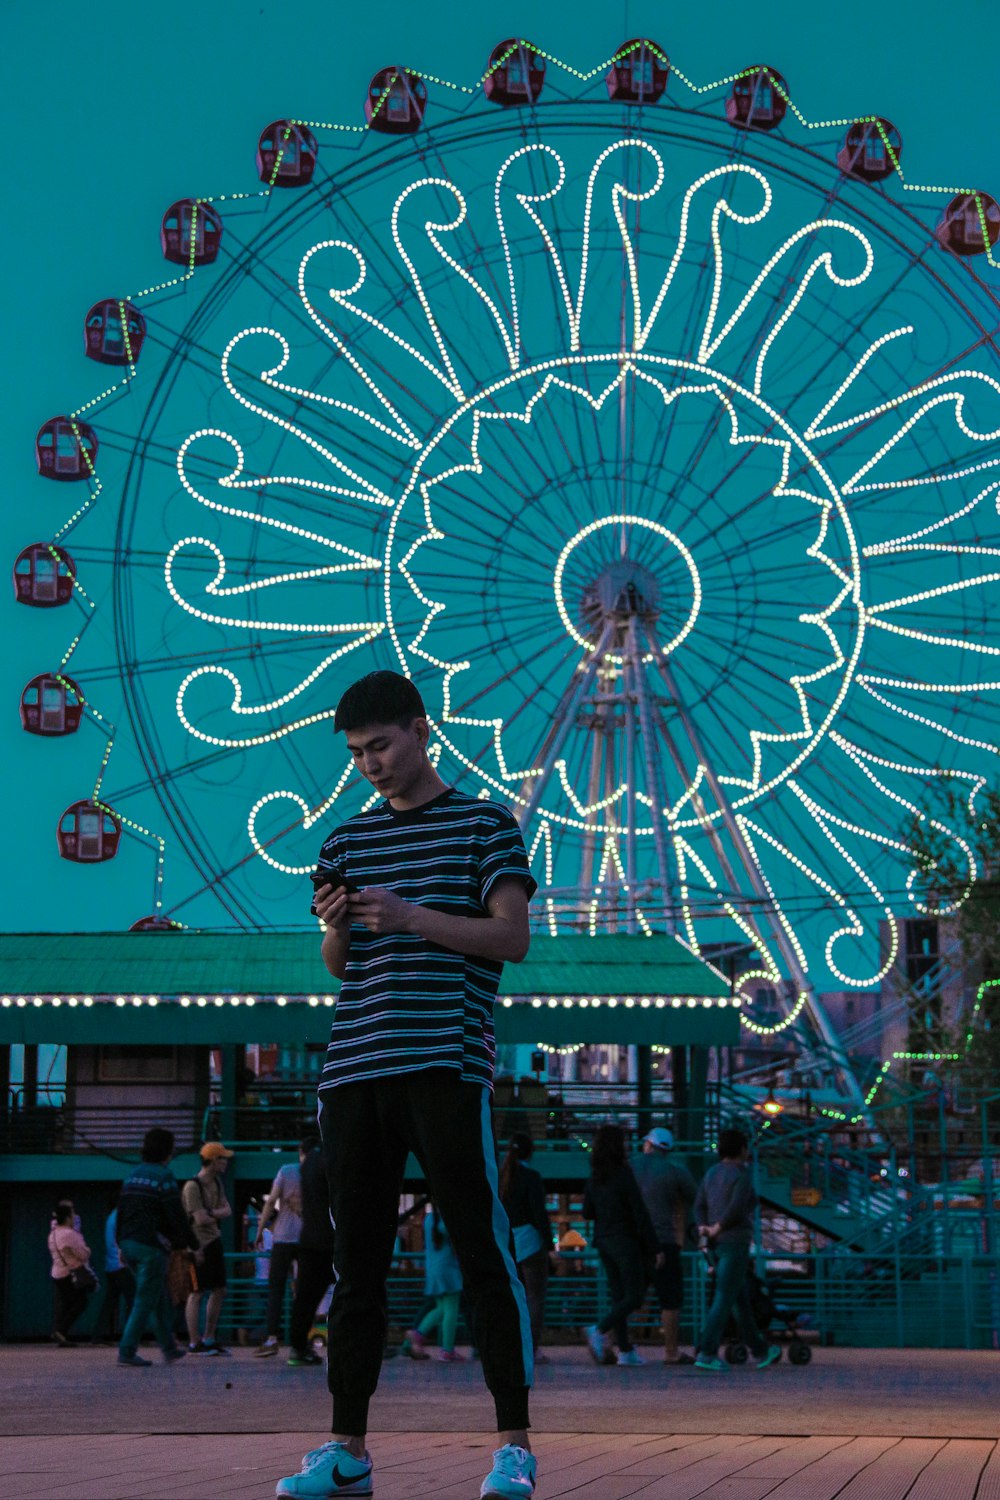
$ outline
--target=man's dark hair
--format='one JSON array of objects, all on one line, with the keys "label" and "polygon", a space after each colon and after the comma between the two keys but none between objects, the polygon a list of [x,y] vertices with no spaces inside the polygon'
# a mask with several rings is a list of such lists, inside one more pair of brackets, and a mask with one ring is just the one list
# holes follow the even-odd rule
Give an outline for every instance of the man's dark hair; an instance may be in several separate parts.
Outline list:
[{"label": "man's dark hair", "polygon": [[309,1133],[301,1138],[298,1149],[301,1154],[307,1155],[320,1146],[320,1139],[318,1135],[314,1133]]},{"label": "man's dark hair", "polygon": [[141,1151],[141,1158],[143,1162],[157,1164],[166,1162],[173,1152],[175,1141],[174,1133],[162,1127],[153,1127],[145,1133]]},{"label": "man's dark hair", "polygon": [[61,1226],[72,1224],[75,1212],[73,1203],[69,1200],[61,1200],[55,1205],[54,1214],[54,1218],[57,1225]]},{"label": "man's dark hair", "polygon": [[420,694],[411,680],[394,671],[380,670],[368,674],[352,684],[344,693],[337,706],[334,722],[334,732],[356,730],[379,724],[406,727],[417,717],[426,717],[426,711]]},{"label": "man's dark hair", "polygon": [[611,1123],[606,1123],[601,1125],[595,1133],[591,1155],[591,1170],[595,1183],[607,1183],[626,1163],[626,1140],[625,1133],[621,1126]]},{"label": "man's dark hair", "polygon": [[719,1159],[733,1159],[739,1156],[749,1144],[749,1140],[744,1130],[731,1126],[720,1131],[717,1149]]}]

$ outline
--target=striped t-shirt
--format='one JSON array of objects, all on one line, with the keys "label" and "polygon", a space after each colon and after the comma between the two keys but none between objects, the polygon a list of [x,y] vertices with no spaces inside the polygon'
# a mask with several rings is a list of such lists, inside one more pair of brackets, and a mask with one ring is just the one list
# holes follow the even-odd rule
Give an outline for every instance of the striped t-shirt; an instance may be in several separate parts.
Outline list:
[{"label": "striped t-shirt", "polygon": [[[320,1093],[341,1084],[441,1067],[457,1070],[462,1080],[492,1086],[494,1055],[493,1007],[502,968],[501,962],[465,956],[409,933],[378,934],[352,923],[350,945],[320,1085]],[[356,886],[387,888],[408,901],[465,917],[485,917],[487,895],[500,878],[521,879],[530,897],[535,890],[518,824],[506,808],[447,790],[417,809],[396,812],[387,800],[341,825],[322,845],[317,868],[336,868]]]}]

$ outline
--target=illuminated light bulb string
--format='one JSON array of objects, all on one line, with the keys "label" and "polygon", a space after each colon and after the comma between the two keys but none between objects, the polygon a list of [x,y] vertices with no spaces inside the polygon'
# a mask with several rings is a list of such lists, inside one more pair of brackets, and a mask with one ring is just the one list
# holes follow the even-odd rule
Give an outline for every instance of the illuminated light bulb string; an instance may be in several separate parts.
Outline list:
[{"label": "illuminated light bulb string", "polygon": [[[183,709],[184,697],[191,684],[198,676],[210,671],[225,676],[233,688],[233,712],[247,714],[263,714],[283,706],[308,687],[325,667],[359,642],[371,641],[378,632],[384,628],[383,622],[362,621],[347,625],[330,625],[327,629],[344,634],[353,634],[358,638],[350,644],[339,647],[327,656],[321,666],[305,677],[296,687],[270,703],[252,707],[242,705],[242,685],[235,674],[219,667],[200,668],[186,677],[177,694],[177,712],[187,730],[209,743],[226,748],[242,745],[254,746],[275,740],[303,726],[315,723],[324,718],[329,717],[329,713],[320,713],[306,716],[292,724],[261,734],[252,735],[240,740],[208,735],[196,729],[185,715]],[[219,571],[214,582],[207,591],[218,595],[241,593],[267,586],[271,584],[300,579],[313,579],[353,568],[378,568],[381,560],[367,557],[360,553],[355,553],[353,562],[346,559],[350,549],[340,547],[339,551],[343,560],[325,566],[283,574],[260,583],[249,583],[245,585],[224,586],[225,558],[214,544],[202,538],[186,537],[172,549],[168,563],[168,585],[175,600],[180,606],[207,622],[217,623],[247,628],[247,622],[228,616],[200,610],[190,604],[173,584],[171,568],[177,553],[181,548],[193,545],[204,546],[213,551],[219,565]],[[281,146],[277,152],[273,169],[268,182],[263,189],[250,193],[241,193],[194,199],[190,219],[190,236],[188,248],[188,262],[181,274],[171,279],[146,288],[132,295],[131,300],[136,301],[174,288],[193,277],[196,267],[198,224],[201,205],[258,198],[267,198],[275,187],[288,140],[293,126],[300,123],[314,123],[294,120],[284,129]],[[229,382],[227,370],[226,379],[232,394],[246,407],[269,421],[276,422],[301,440],[312,445],[322,457],[341,471],[345,480],[359,488],[347,489],[329,485],[316,485],[316,489],[333,494],[347,494],[357,498],[363,498],[373,505],[388,505],[393,503],[389,496],[380,494],[360,476],[351,472],[340,459],[303,431],[277,418],[271,413],[251,402],[239,392],[235,385]],[[866,623],[887,630],[899,632],[930,644],[961,645],[963,649],[1000,654],[997,649],[966,640],[959,641],[948,637],[940,637],[897,626],[879,617],[891,608],[908,603],[923,603],[934,598],[941,597],[960,588],[970,586],[972,582],[979,582],[1000,579],[1000,572],[983,574],[980,579],[958,584],[950,584],[907,596],[889,603],[872,606],[867,613]],[[429,74],[419,75],[434,84],[451,90],[470,98],[475,95],[485,79],[501,66],[520,46],[531,46],[531,50],[582,83],[590,82],[612,65],[631,53],[634,48],[627,46],[621,48],[595,67],[588,70],[581,70],[564,61],[556,55],[518,39],[480,76],[475,85],[460,84]],[[892,166],[906,190],[935,193],[939,192],[953,195],[964,193],[974,199],[983,234],[983,239],[988,261],[991,266],[998,265],[992,256],[987,222],[982,198],[975,190],[931,187],[918,188],[916,184],[907,183],[904,179],[898,156],[880,119],[875,116],[864,116],[859,123],[874,124],[877,128]],[[861,491],[886,487],[872,483],[864,484],[859,482],[876,463],[888,453],[894,442],[899,441],[920,418],[934,405],[940,402],[954,401],[956,406],[956,418],[961,429],[970,436],[980,439],[986,436],[993,437],[997,434],[984,435],[975,432],[966,425],[963,418],[961,397],[952,389],[941,393],[911,417],[897,437],[883,446],[875,456],[855,476],[845,489]],[[71,418],[74,432],[79,440],[79,432],[75,420],[84,412],[100,406],[133,380],[136,375],[136,364],[129,334],[125,299],[120,299],[118,305],[125,342],[126,362],[126,373],[121,380],[78,409]],[[339,546],[329,538],[278,522],[254,512],[243,509],[216,505],[197,494],[192,485],[187,484],[188,489],[200,503],[210,505],[226,514],[251,519],[256,523],[283,527],[286,531],[306,539],[333,546]],[[67,535],[96,503],[101,493],[101,484],[88,455],[80,444],[88,471],[89,497],[66,521],[54,540]],[[810,122],[796,105],[778,77],[768,70],[764,69],[772,85],[801,124],[808,129],[828,129],[835,126],[846,127],[859,122],[847,119]],[[624,237],[625,250],[629,260],[629,274],[634,290],[637,290],[635,261],[621,209],[620,197],[624,196],[636,201],[657,189],[653,188],[642,194],[632,194],[623,189],[616,191],[614,210]],[[709,84],[699,85],[692,82],[674,64],[673,73],[687,88],[697,95],[707,94],[744,77],[755,77],[758,69],[746,69]],[[101,763],[95,787],[94,800],[98,800],[113,741],[114,729],[103,718],[93,704],[85,700],[86,711],[109,736]],[[159,888],[162,882],[162,873],[164,842],[162,838],[139,824],[116,813],[123,826],[145,838],[153,840],[159,847],[157,866],[157,910],[161,903]],[[285,482],[286,476],[274,476],[261,480],[240,478],[241,469],[237,470],[229,479],[221,482],[235,488],[257,488],[262,484],[278,484]],[[373,121],[377,119],[380,113],[386,106],[392,90],[399,77],[399,72],[394,70],[373,109]],[[625,146],[637,146],[647,149],[641,140],[630,140],[617,143],[602,154],[591,175],[590,187],[592,188],[601,161],[612,151]],[[256,628],[275,630],[303,630],[306,628],[287,622],[256,621]],[[349,132],[361,137],[372,127],[370,122],[363,125],[353,126],[338,124],[316,127]],[[272,377],[276,372],[262,372],[262,378],[266,374],[273,386],[295,396],[309,396],[317,399],[314,394],[274,381]],[[578,296],[571,309],[574,316],[576,339],[579,343],[578,333],[580,310],[583,296],[584,280],[582,276]],[[552,860],[551,840],[549,832],[550,824],[545,824],[546,833],[543,841],[547,870],[550,871]],[[757,369],[757,384],[759,389],[761,366],[778,328],[773,328],[769,339],[759,354]],[[693,561],[687,553],[681,548],[685,560],[692,572],[692,578],[696,592],[695,613],[697,609],[699,583]],[[842,279],[832,276],[828,256],[826,262],[827,272],[838,285],[854,286],[863,276]],[[957,478],[991,467],[988,461],[959,471],[949,477]],[[83,634],[82,629],[72,642],[60,665],[65,669]],[[711,318],[705,330],[703,352],[706,359],[713,345],[710,340],[712,324]],[[74,589],[86,603],[92,612],[93,606],[78,580],[73,580]],[[414,285],[426,311],[430,314],[418,276],[413,272]],[[465,275],[463,268],[443,250],[435,238],[435,243],[448,263],[461,273]],[[454,389],[460,394],[445,348],[441,346],[446,368],[454,381]],[[807,804],[809,812],[818,820],[826,815],[810,800]],[[647,44],[651,52],[666,66],[668,59],[654,44]],[[387,424],[375,421],[377,425],[384,434],[399,436],[405,442],[406,434],[394,434]],[[641,345],[650,325],[648,321],[645,328],[635,330],[637,347]],[[362,412],[359,408],[347,405],[347,409],[369,422],[374,420],[370,414]],[[804,996],[800,996],[796,1008],[783,1024],[788,1025],[804,1004]],[[515,338],[509,349],[512,362],[516,364],[517,350],[516,332]],[[927,390],[938,385],[945,385],[949,382],[945,376],[928,383]],[[555,911],[550,903],[548,912],[551,930],[555,929]],[[838,423],[833,427],[825,429],[817,428],[817,433],[821,431],[833,432],[850,424]],[[465,204],[456,190],[452,189],[456,194],[460,214],[464,216]],[[258,328],[244,331],[240,337],[249,332],[272,334],[273,330]],[[682,543],[670,533],[664,531],[664,535],[680,548]],[[712,303],[713,313],[718,304],[718,285],[716,285]],[[610,851],[617,867],[621,865],[616,847]],[[251,823],[264,803],[258,801],[251,815]],[[843,391],[843,386],[821,416],[836,403]],[[840,227],[863,239],[852,227],[843,223]],[[858,863],[852,862],[855,871],[863,878],[865,874]],[[718,218],[713,225],[713,239],[718,241]],[[887,402],[872,412],[886,410],[895,403]],[[798,297],[804,292],[808,279],[808,275],[800,285]],[[870,677],[864,684],[872,692],[871,684],[878,680]],[[637,524],[647,525],[652,524],[638,517],[633,518]],[[346,307],[350,307],[345,295],[337,299]],[[904,330],[897,330],[893,333],[885,336],[886,341]],[[292,793],[272,793],[270,797],[286,795],[295,797]],[[866,831],[853,826],[850,831],[862,834]],[[904,484],[915,484],[921,481],[905,479]],[[378,389],[374,382],[368,380],[369,387],[374,390]],[[281,368],[288,355],[287,343],[284,348],[284,359]],[[507,793],[509,789],[498,781],[497,785]],[[644,916],[640,917],[644,929],[648,929]],[[807,866],[803,863],[801,868],[814,876]],[[637,295],[632,304],[638,309],[639,303]],[[992,385],[1000,391],[1000,385],[991,380]],[[589,192],[587,213],[589,221],[590,201]],[[568,287],[563,285],[564,296],[568,295]],[[717,338],[724,337],[729,325]],[[403,248],[397,237],[397,244],[403,254]],[[877,901],[879,893],[873,889],[873,894]],[[789,316],[794,309],[790,307],[786,310]],[[441,179],[441,186],[451,187]],[[325,330],[327,337],[331,337],[330,330]],[[222,438],[228,435],[221,433],[215,433]],[[844,978],[834,967],[833,972]],[[625,519],[613,516],[610,520]],[[531,212],[527,202],[523,205]],[[619,868],[618,874],[621,878],[623,873]],[[97,804],[103,808],[105,804],[101,802]],[[306,810],[303,806],[303,815],[306,816]],[[429,182],[438,179],[424,179]],[[231,351],[227,347],[226,356]],[[242,465],[242,452],[239,456]],[[291,868],[285,865],[278,868]],[[448,229],[456,227],[453,223]],[[932,721],[924,719],[929,725]],[[813,269],[820,265],[818,261]],[[690,623],[684,630],[690,629]],[[749,172],[753,169],[743,168]],[[460,217],[456,222],[462,222]],[[747,222],[753,221],[748,217]],[[194,436],[205,435],[200,433]]]}]

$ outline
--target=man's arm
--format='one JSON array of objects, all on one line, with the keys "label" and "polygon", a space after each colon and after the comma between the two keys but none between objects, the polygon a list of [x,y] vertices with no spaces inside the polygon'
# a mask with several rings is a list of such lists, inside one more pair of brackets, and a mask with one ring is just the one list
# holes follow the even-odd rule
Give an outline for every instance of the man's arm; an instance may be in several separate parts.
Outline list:
[{"label": "man's arm", "polygon": [[485,902],[487,918],[467,917],[439,911],[406,901],[387,889],[372,887],[346,898],[350,918],[376,933],[407,932],[462,955],[518,964],[526,956],[530,942],[527,889],[518,877],[501,877],[491,888]]},{"label": "man's arm", "polygon": [[280,1197],[280,1183],[277,1176],[261,1208],[255,1240],[255,1246],[260,1247],[263,1243],[264,1232],[270,1222],[272,1215],[276,1213],[276,1207]]}]

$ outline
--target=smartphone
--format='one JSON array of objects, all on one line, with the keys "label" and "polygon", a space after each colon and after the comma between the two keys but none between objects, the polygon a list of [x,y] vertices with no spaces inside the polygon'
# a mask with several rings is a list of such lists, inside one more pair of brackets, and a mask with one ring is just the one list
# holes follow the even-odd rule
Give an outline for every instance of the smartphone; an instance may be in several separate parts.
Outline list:
[{"label": "smartphone", "polygon": [[360,893],[361,888],[345,877],[336,866],[326,870],[317,869],[310,876],[316,891],[324,885],[329,885],[334,888],[343,887],[349,895]]}]

